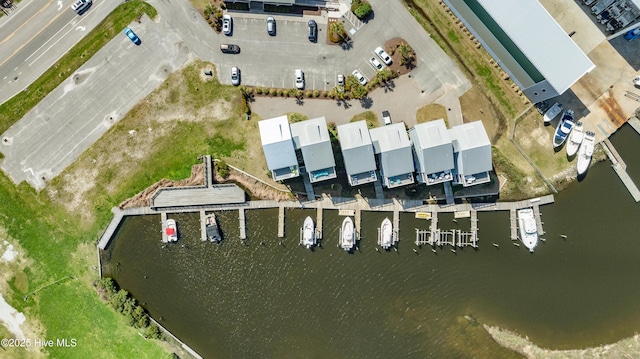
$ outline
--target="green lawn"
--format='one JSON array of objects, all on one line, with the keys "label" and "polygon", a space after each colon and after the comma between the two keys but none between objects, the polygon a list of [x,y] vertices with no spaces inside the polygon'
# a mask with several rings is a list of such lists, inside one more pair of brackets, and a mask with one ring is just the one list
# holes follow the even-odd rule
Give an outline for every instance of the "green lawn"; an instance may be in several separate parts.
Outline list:
[{"label": "green lawn", "polygon": [[[127,326],[121,317],[100,301],[90,282],[97,277],[97,259],[95,253],[95,242],[107,219],[89,224],[82,223],[78,217],[69,213],[59,205],[52,202],[46,193],[37,193],[24,183],[17,186],[4,174],[0,172],[0,226],[5,228],[9,237],[15,239],[24,252],[20,254],[33,262],[24,272],[16,273],[8,280],[8,289],[4,295],[6,301],[20,312],[24,312],[29,320],[37,320],[45,331],[39,334],[48,339],[76,339],[77,346],[68,348],[54,346],[45,350],[51,358],[168,358],[169,354],[154,341],[143,339],[134,329]],[[134,0],[122,4],[57,63],[24,91],[0,107],[0,132],[4,132],[15,122],[21,118],[41,100],[131,22],[144,13],[152,18],[156,16],[156,10],[142,1]],[[2,349],[0,357],[7,355],[12,358],[30,357],[27,353]],[[67,276],[73,277],[53,285],[47,285]],[[10,334],[2,329],[0,335],[6,338]],[[45,285],[36,294],[28,295]],[[86,253],[88,247],[91,255]]]}]

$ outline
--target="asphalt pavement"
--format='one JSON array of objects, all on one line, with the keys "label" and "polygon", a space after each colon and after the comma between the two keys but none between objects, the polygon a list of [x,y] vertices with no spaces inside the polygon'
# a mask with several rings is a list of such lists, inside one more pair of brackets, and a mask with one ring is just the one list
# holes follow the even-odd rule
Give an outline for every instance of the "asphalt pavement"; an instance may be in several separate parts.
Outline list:
[{"label": "asphalt pavement", "polygon": [[3,134],[0,149],[5,156],[0,166],[17,184],[24,180],[38,190],[44,188],[46,181],[58,175],[126,114],[134,106],[167,78],[171,73],[185,64],[191,53],[178,36],[164,22],[154,23],[145,16],[140,24],[133,22],[130,26],[142,40],[141,46],[135,46],[124,33],[117,36],[45,98],[35,108]]}]

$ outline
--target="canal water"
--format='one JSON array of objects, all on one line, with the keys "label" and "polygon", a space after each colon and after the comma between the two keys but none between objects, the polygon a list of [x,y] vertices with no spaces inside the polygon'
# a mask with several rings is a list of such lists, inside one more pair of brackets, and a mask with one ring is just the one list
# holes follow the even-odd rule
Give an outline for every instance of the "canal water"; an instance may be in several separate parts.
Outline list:
[{"label": "canal water", "polygon": [[[401,214],[399,251],[376,251],[377,228],[388,213],[362,212],[362,240],[357,251],[349,254],[336,247],[341,219],[336,211],[324,211],[324,246],[311,251],[298,246],[299,228],[307,214],[315,218],[315,210],[297,209],[286,211],[286,238],[277,238],[277,210],[247,211],[248,241],[239,241],[238,214],[233,211],[216,213],[226,241],[219,245],[200,242],[199,214],[175,214],[181,235],[179,243],[160,244],[160,215],[127,218],[104,255],[103,272],[124,287],[164,326],[205,358],[464,358],[475,357],[510,358],[518,356],[496,345],[478,323],[486,323],[515,331],[543,347],[554,349],[582,348],[615,342],[640,330],[640,238],[638,234],[640,210],[609,165],[605,161],[591,168],[584,180],[573,184],[556,196],[556,203],[541,207],[546,242],[540,243],[534,254],[511,243],[508,212],[479,212],[479,249],[458,249],[454,254],[448,246],[432,252],[431,247],[415,248],[415,228],[428,229],[429,221],[416,219],[410,214]],[[611,139],[627,163],[631,176],[640,184],[638,135],[626,126]],[[469,219],[453,221],[452,215],[440,214],[439,228],[469,230]]]}]

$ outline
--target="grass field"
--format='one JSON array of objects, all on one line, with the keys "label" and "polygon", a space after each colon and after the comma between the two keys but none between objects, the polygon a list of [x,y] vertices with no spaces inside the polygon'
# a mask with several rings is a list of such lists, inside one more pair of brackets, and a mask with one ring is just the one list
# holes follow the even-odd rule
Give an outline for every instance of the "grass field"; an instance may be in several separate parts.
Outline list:
[{"label": "grass field", "polygon": [[[87,222],[62,206],[56,197],[44,192],[38,193],[24,183],[17,186],[4,174],[0,174],[0,223],[2,239],[7,239],[20,248],[20,259],[30,264],[22,270],[3,263],[0,268],[2,276],[7,281],[0,284],[5,300],[28,318],[25,324],[30,338],[63,339],[76,339],[77,346],[68,348],[54,346],[43,350],[52,358],[169,358],[169,353],[155,341],[143,339],[134,329],[127,326],[122,318],[100,301],[90,283],[98,276],[95,243],[98,234],[104,228],[108,215],[99,216],[104,220]],[[122,4],[48,71],[24,91],[0,107],[0,131],[3,132],[19,119],[126,26],[144,13],[153,19],[157,12],[149,5],[141,1],[133,0]],[[29,358],[40,356],[37,351],[27,352],[23,349],[1,348],[0,357]],[[9,333],[0,325],[0,337],[10,337]],[[110,203],[105,203],[101,209],[110,208]],[[63,278],[58,284],[49,285]]]}]

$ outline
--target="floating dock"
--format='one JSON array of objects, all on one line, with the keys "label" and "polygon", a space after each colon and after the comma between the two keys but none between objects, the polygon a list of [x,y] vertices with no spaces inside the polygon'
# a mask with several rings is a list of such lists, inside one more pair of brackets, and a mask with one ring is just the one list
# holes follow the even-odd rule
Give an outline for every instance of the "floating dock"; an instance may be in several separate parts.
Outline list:
[{"label": "floating dock", "polygon": [[516,240],[518,239],[517,230],[517,218],[516,209],[514,209],[516,208],[510,209],[510,230],[511,234],[510,236],[511,240]]},{"label": "floating dock", "polygon": [[167,243],[168,242],[168,238],[166,234],[167,214],[168,213],[164,212],[162,213],[161,214],[161,225],[162,241],[163,243]]}]

